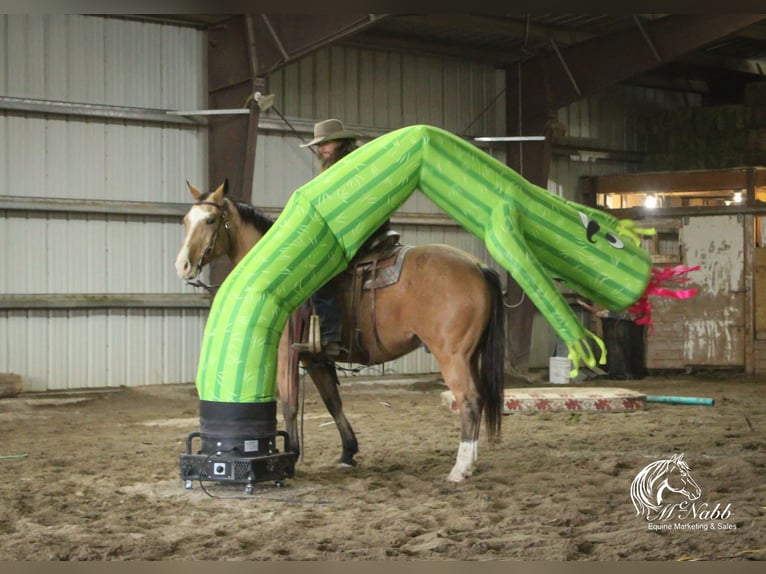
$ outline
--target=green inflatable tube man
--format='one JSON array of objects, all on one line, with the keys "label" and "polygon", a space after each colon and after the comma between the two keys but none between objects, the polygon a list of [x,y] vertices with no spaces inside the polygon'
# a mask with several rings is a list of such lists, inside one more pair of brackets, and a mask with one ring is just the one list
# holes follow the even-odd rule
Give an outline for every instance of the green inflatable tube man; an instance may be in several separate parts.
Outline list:
[{"label": "green inflatable tube man", "polygon": [[528,182],[513,170],[457,136],[433,126],[417,125],[396,130],[367,143],[294,192],[274,226],[233,270],[221,286],[212,305],[206,325],[196,381],[200,400],[233,403],[263,403],[275,401],[275,378],[278,342],[289,315],[313,292],[344,269],[366,239],[418,188],[469,232],[485,242],[491,255],[519,284],[568,347],[574,368],[596,365],[589,338],[604,352],[603,342],[583,327],[556,286],[556,280],[611,311],[620,312],[635,303],[644,293],[652,273],[649,254],[639,246],[639,235],[653,232],[633,227],[633,223],[564,199]]}]

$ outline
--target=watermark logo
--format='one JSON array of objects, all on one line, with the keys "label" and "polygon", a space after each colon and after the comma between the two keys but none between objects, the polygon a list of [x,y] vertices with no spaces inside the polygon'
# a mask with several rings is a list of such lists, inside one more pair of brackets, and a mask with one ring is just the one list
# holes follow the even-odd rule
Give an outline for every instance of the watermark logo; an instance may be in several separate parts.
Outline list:
[{"label": "watermark logo", "polygon": [[673,455],[670,459],[655,461],[643,468],[635,477],[631,486],[631,497],[637,516],[643,517],[648,523],[648,527],[653,530],[736,530],[736,524],[725,522],[732,516],[731,505],[718,503],[713,506],[707,502],[699,502],[702,490],[693,477],[688,463],[683,460],[684,453]]}]

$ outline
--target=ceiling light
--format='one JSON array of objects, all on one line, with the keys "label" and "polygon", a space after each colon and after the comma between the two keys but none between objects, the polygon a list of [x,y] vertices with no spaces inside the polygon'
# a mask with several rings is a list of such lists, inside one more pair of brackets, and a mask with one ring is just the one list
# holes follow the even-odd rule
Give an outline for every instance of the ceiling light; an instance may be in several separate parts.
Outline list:
[{"label": "ceiling light", "polygon": [[546,139],[545,136],[482,136],[480,137],[475,137],[474,140],[484,142],[513,142],[536,141],[543,141]]}]

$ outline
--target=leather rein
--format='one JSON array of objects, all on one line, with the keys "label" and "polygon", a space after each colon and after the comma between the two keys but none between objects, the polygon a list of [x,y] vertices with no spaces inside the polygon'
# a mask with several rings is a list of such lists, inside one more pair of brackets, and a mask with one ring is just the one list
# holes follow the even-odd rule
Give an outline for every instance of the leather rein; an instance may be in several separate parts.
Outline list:
[{"label": "leather rein", "polygon": [[221,216],[206,248],[199,260],[197,267],[197,279],[193,281],[187,281],[186,284],[196,287],[201,287],[208,291],[211,295],[215,294],[213,290],[218,288],[222,284],[213,285],[209,285],[203,282],[200,278],[202,269],[206,264],[206,258],[211,253],[215,246],[222,224],[227,236],[230,246],[231,244],[231,233],[229,223],[227,216],[227,201],[225,198],[222,205],[213,202],[205,201],[199,201],[193,205],[209,205],[221,210]]}]

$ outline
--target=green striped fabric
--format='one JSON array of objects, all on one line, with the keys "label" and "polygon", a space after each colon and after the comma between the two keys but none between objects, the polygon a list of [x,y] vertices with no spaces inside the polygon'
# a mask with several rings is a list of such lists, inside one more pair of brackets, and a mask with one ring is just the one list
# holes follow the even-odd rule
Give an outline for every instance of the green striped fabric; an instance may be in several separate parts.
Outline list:
[{"label": "green striped fabric", "polygon": [[275,224],[227,277],[214,300],[205,330],[197,377],[197,386],[201,400],[228,402],[267,402],[275,399],[276,347],[289,314],[322,285],[345,268],[362,244],[417,188],[467,230],[484,241],[492,257],[514,277],[569,348],[575,369],[581,364],[596,365],[587,339],[594,339],[603,350],[603,343],[585,330],[555,284],[555,279],[612,311],[623,311],[643,294],[651,273],[651,261],[628,225],[600,211],[560,198],[529,182],[508,167],[457,136],[433,126],[417,125],[391,132],[359,148],[296,191]]}]

